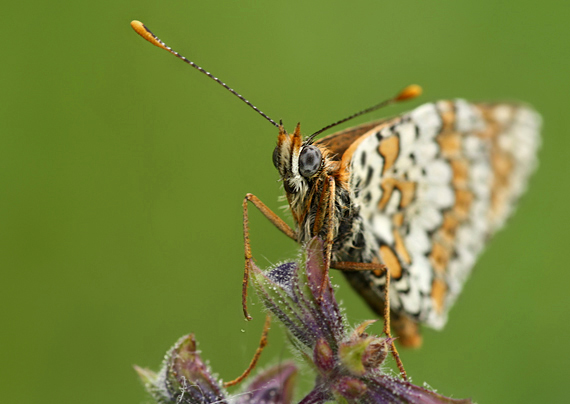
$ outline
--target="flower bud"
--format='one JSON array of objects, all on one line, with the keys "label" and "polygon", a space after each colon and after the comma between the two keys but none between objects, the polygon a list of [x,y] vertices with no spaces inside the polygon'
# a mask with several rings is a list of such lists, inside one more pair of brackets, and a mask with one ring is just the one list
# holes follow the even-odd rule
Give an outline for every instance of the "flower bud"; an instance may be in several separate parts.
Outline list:
[{"label": "flower bud", "polygon": [[366,370],[363,363],[363,356],[368,345],[367,339],[353,340],[343,343],[339,347],[339,357],[341,362],[350,373],[354,375],[361,376],[365,374]]},{"label": "flower bud", "polygon": [[217,379],[213,377],[208,367],[202,360],[196,348],[196,343],[193,333],[181,338],[166,355],[162,368],[157,374],[147,369],[135,367],[148,392],[160,403],[175,403],[196,404],[226,402],[226,393]]},{"label": "flower bud", "polygon": [[360,397],[366,392],[367,388],[366,384],[362,381],[356,378],[349,377],[345,376],[338,379],[333,387],[334,392],[339,395],[346,399],[351,400],[356,399]]},{"label": "flower bud", "polygon": [[334,368],[335,364],[335,360],[334,353],[332,349],[328,343],[324,338],[320,338],[317,342],[314,351],[313,360],[315,364],[320,371],[324,373],[328,373]]},{"label": "flower bud", "polygon": [[242,393],[237,395],[233,404],[290,404],[293,400],[295,383],[298,371],[296,366],[290,362],[286,362],[262,371],[249,383]]},{"label": "flower bud", "polygon": [[373,370],[378,369],[387,356],[389,347],[387,339],[383,338],[378,338],[371,341],[367,346],[362,357],[362,363],[364,367],[368,370]]}]

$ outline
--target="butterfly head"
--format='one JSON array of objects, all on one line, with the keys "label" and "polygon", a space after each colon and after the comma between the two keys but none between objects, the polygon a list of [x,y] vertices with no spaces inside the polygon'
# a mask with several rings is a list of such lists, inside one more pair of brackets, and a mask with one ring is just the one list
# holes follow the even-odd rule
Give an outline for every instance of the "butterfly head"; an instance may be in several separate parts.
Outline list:
[{"label": "butterfly head", "polygon": [[300,132],[300,125],[298,124],[293,134],[288,134],[280,124],[279,130],[278,141],[273,153],[273,164],[277,169],[283,182],[285,190],[289,196],[293,195],[303,197],[319,177],[326,173],[328,164],[328,150],[322,146],[319,146],[313,143],[312,139],[303,139]]}]

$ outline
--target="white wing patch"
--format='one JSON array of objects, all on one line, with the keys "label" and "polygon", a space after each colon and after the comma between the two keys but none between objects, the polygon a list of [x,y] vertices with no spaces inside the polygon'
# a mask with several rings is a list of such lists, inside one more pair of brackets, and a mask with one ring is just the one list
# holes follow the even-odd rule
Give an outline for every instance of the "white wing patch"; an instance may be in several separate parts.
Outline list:
[{"label": "white wing patch", "polygon": [[[528,178],[536,166],[536,153],[539,146],[540,116],[529,108],[505,104],[495,105],[471,104],[463,100],[425,104],[387,125],[382,125],[367,132],[352,155],[350,169],[350,185],[355,193],[361,216],[365,222],[365,232],[372,234],[377,245],[369,247],[380,262],[386,263],[380,250],[381,246],[389,246],[401,268],[390,268],[393,278],[390,294],[391,308],[437,329],[445,326],[448,312],[461,290],[480,252],[491,235],[504,225],[516,202],[525,189]],[[384,278],[366,274],[370,286],[381,298]]]}]

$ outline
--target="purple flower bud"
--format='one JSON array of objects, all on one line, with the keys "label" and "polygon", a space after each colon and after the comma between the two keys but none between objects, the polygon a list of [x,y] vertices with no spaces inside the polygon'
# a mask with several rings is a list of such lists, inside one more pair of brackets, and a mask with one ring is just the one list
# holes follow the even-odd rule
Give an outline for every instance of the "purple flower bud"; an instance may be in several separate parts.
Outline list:
[{"label": "purple flower bud", "polygon": [[349,400],[353,400],[357,399],[361,397],[366,393],[367,387],[365,383],[357,378],[344,376],[339,378],[333,383],[332,388],[335,394],[335,395],[339,395],[345,399]]},{"label": "purple flower bud", "polygon": [[331,348],[336,349],[338,343],[344,334],[344,320],[334,296],[332,287],[328,278],[324,279],[323,243],[316,238],[311,241],[303,252],[300,264],[294,263],[285,263],[265,272],[253,264],[253,283],[257,292],[264,304],[284,325],[292,337],[294,344],[306,355],[312,358],[315,344],[321,338],[327,341]]},{"label": "purple flower bud", "polygon": [[137,370],[147,389],[157,401],[167,403],[185,403],[189,404],[218,403],[227,403],[226,394],[220,383],[212,376],[210,370],[202,360],[196,348],[196,343],[193,333],[181,338],[167,354],[160,372],[153,379],[152,372],[145,370]]},{"label": "purple flower bud", "polygon": [[147,369],[135,368],[144,383],[147,390],[159,403],[177,403],[195,404],[218,403],[228,403],[225,392],[221,385],[211,374],[210,370],[202,360],[196,348],[196,343],[193,333],[181,338],[167,353],[163,362],[162,369],[157,374]]},{"label": "purple flower bud", "polygon": [[198,352],[194,335],[190,334],[180,339],[166,355],[161,371],[157,374],[147,369],[135,367],[146,388],[156,401],[162,404],[230,404],[290,404],[292,400],[297,370],[294,364],[287,362],[268,369],[258,374],[242,392],[234,397],[229,397],[222,385],[211,373],[210,369],[202,360]]},{"label": "purple flower bud", "polygon": [[263,371],[255,377],[255,378],[244,390],[247,392],[236,396],[235,404],[290,404],[292,401],[297,372],[296,366],[292,362],[287,362]]},{"label": "purple flower bud", "polygon": [[330,346],[325,339],[321,338],[317,341],[314,351],[313,359],[314,363],[317,367],[322,373],[328,373],[334,369],[336,360],[334,353]]}]

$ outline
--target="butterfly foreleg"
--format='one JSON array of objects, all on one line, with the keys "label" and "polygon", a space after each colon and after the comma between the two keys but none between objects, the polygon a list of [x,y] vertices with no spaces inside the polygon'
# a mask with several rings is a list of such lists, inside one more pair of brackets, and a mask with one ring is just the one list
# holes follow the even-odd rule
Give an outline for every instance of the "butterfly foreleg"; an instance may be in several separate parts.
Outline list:
[{"label": "butterfly foreleg", "polygon": [[[321,226],[323,226],[325,214],[328,218],[328,223],[325,242],[324,261],[324,266],[325,270],[322,283],[320,287],[321,293],[321,298],[328,279],[330,265],[331,263],[332,247],[334,243],[334,229],[333,222],[335,203],[335,194],[336,186],[334,177],[328,176],[321,198],[315,219],[314,234],[319,234]],[[321,207],[324,203],[326,199],[326,210],[321,209]],[[316,225],[320,222],[320,226]]]},{"label": "butterfly foreleg", "polygon": [[326,239],[325,260],[325,267],[326,271],[325,275],[328,276],[328,271],[330,267],[332,251],[332,247],[334,242],[334,233],[333,218],[335,206],[336,185],[334,177],[330,176],[328,179],[328,187],[327,191],[328,195],[328,202],[327,211],[329,219],[328,224]]},{"label": "butterfly foreleg", "polygon": [[245,266],[242,284],[242,306],[244,315],[248,321],[252,319],[247,310],[247,290],[249,281],[249,277],[252,261],[252,256],[250,244],[249,233],[248,201],[250,202],[276,227],[291,239],[297,242],[297,236],[295,231],[276,214],[272,211],[258,198],[254,195],[248,193],[245,197],[243,203],[243,223],[244,245]]}]

